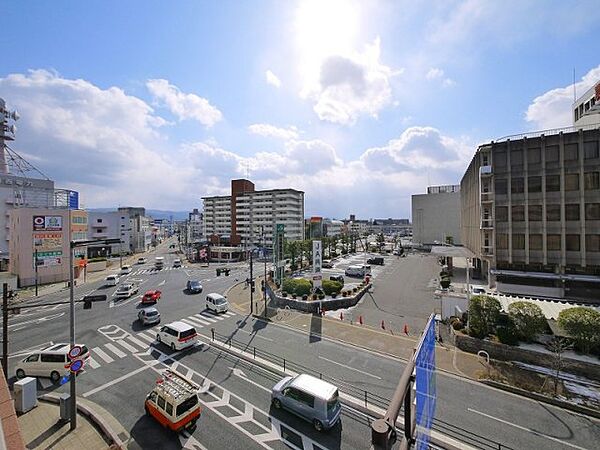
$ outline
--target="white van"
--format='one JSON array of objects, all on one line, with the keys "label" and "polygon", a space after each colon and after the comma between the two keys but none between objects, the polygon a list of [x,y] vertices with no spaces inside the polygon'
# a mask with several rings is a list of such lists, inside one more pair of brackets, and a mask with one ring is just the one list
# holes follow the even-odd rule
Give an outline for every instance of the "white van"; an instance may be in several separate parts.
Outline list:
[{"label": "white van", "polygon": [[365,274],[365,270],[364,266],[350,266],[345,270],[345,274],[346,276],[355,277],[363,277]]},{"label": "white van", "polygon": [[118,274],[114,274],[110,275],[105,278],[105,285],[110,286],[117,286],[120,278]]},{"label": "white van", "polygon": [[183,349],[194,345],[197,341],[197,333],[194,327],[180,321],[176,321],[161,327],[157,335],[156,340],[160,343],[162,342],[174,351]]},{"label": "white van", "polygon": [[155,257],[155,263],[154,261],[155,269],[158,270],[162,270],[164,266],[164,257],[160,256],[159,257]]},{"label": "white van", "polygon": [[227,312],[229,307],[228,301],[225,297],[220,294],[216,293],[209,293],[206,298],[206,308],[215,312],[216,313],[223,312]]},{"label": "white van", "polygon": [[[65,367],[69,362],[68,353],[71,347],[69,343],[58,343],[42,349],[31,354],[17,364],[16,369],[16,377],[20,379],[26,376],[32,376],[49,377],[54,383],[58,382],[62,375],[66,374],[69,370]],[[75,345],[82,347],[82,352],[78,359],[83,359],[86,363],[90,356],[89,350],[85,345],[77,344]]]}]

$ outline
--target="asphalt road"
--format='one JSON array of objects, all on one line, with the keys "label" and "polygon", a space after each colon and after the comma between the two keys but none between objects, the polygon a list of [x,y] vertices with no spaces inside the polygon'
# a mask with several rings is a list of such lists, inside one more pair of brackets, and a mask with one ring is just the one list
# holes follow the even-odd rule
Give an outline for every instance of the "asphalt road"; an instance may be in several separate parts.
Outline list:
[{"label": "asphalt road", "polygon": [[[232,312],[217,316],[204,310],[204,293],[213,292],[222,293],[237,280],[244,280],[248,274],[245,265],[233,265],[230,277],[216,277],[215,266],[172,269],[172,261],[177,255],[166,253],[166,270],[151,271],[151,262],[143,266],[136,265],[128,278],[141,280],[140,296],[144,290],[159,288],[163,294],[157,306],[162,316],[162,323],[183,319],[195,325],[204,343],[190,350],[174,353],[154,341],[155,329],[140,326],[137,319],[139,297],[118,301],[112,297],[116,287],[102,289],[100,281],[75,288],[78,298],[93,290],[107,294],[110,301],[94,303],[92,310],[76,309],[76,340],[91,348],[93,361],[78,378],[78,393],[104,407],[119,420],[142,448],[206,448],[210,449],[253,448],[368,448],[370,439],[369,418],[349,408],[344,409],[341,426],[327,433],[317,433],[308,425],[288,413],[270,410],[270,389],[278,380],[277,376],[241,362],[210,344],[211,329],[246,346],[249,352],[255,347],[270,359],[285,358],[295,371],[309,371],[340,382],[340,389],[356,397],[360,391],[369,391],[373,402],[391,397],[404,364],[400,361],[274,324],[270,324]],[[600,422],[439,372],[437,379],[437,418],[459,428],[481,435],[512,448],[594,448],[600,437]],[[192,437],[183,437],[165,431],[153,420],[144,415],[143,400],[164,367],[172,367],[191,377],[203,387],[201,397],[204,412]],[[28,349],[39,348],[50,342],[69,342],[68,305],[31,309],[10,318],[10,374],[14,374],[14,362],[25,357]],[[387,285],[399,279],[409,292],[397,288],[399,298],[411,298],[410,307],[403,312],[405,316],[421,317],[418,299],[427,288],[427,278],[438,269],[417,257],[407,257],[373,269],[378,281],[374,297],[379,305],[392,311],[399,307],[398,302],[384,295]],[[202,295],[187,295],[184,290],[187,279],[200,279],[205,287]],[[51,386],[49,380],[40,379],[38,388],[68,393],[68,386]],[[67,300],[68,292],[46,295],[43,301]]]}]

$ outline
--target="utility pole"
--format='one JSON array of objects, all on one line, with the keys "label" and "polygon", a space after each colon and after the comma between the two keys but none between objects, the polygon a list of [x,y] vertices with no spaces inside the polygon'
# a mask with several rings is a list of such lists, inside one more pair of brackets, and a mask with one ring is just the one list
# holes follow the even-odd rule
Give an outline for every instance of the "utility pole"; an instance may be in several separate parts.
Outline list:
[{"label": "utility pole", "polygon": [[8,284],[3,282],[3,353],[2,362],[4,375],[5,379],[8,379]]},{"label": "utility pole", "polygon": [[250,310],[251,316],[253,313],[253,294],[254,290],[253,279],[253,257],[252,246],[250,246]]},{"label": "utility pole", "polygon": [[267,316],[267,288],[266,290],[267,282],[267,269],[266,246],[266,239],[264,233],[264,225],[261,225],[261,232],[263,244],[263,248],[264,270],[264,278],[263,282],[264,284],[263,288],[264,306],[264,313],[265,319]]},{"label": "utility pole", "polygon": [[37,298],[38,294],[38,251],[39,250],[35,249],[35,295]]},{"label": "utility pole", "polygon": [[[69,275],[70,297],[70,344],[71,350],[75,345],[75,314],[74,291],[74,267],[73,269],[75,241],[70,241]],[[70,416],[70,431],[75,430],[77,417],[76,392],[76,374],[71,372],[70,381],[70,401],[71,405]]]}]

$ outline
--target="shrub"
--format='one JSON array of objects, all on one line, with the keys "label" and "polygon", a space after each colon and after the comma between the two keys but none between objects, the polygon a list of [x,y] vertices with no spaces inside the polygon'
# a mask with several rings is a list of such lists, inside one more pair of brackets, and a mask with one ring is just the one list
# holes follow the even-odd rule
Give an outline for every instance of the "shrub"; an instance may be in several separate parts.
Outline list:
[{"label": "shrub", "polygon": [[500,342],[504,344],[513,346],[518,344],[519,340],[519,333],[518,329],[515,324],[510,320],[506,325],[497,327],[496,334]]},{"label": "shrub", "polygon": [[304,294],[303,296],[302,294],[302,300],[307,300],[308,298],[308,294]]},{"label": "shrub", "polygon": [[96,258],[92,258],[88,259],[88,263],[94,262],[107,261],[107,258],[105,257],[94,257]]},{"label": "shrub", "polygon": [[574,339],[576,348],[585,353],[589,353],[596,345],[600,345],[600,312],[587,307],[574,307],[563,310],[559,313],[558,320],[559,325],[568,335]]},{"label": "shrub", "polygon": [[529,342],[538,334],[545,330],[546,326],[546,320],[540,307],[534,303],[523,301],[511,303],[508,308],[510,323],[513,325],[518,336],[525,341]]},{"label": "shrub", "polygon": [[298,269],[298,265],[294,263],[295,264],[291,264],[290,267],[290,269],[292,272],[297,270]]},{"label": "shrub", "polygon": [[334,292],[340,292],[343,286],[342,283],[336,281],[328,280],[323,280],[322,285],[322,290],[323,290],[325,294],[330,295]]},{"label": "shrub", "polygon": [[458,319],[456,319],[452,321],[452,326],[454,330],[460,330],[464,328],[464,325],[462,321]]},{"label": "shrub", "polygon": [[282,297],[287,297],[288,293],[284,291],[281,293]]},{"label": "shrub", "polygon": [[323,300],[325,298],[325,294],[319,294],[318,298],[321,300]]},{"label": "shrub", "polygon": [[358,288],[356,287],[355,286],[352,290],[353,294],[354,293],[358,292]]},{"label": "shrub", "polygon": [[342,293],[343,297],[347,297],[348,295],[348,291],[343,291]]},{"label": "shrub", "polygon": [[340,292],[332,292],[331,295],[332,298],[336,298],[339,293]]},{"label": "shrub", "polygon": [[440,286],[445,289],[449,288],[450,284],[451,284],[450,279],[451,278],[442,278],[440,281]]},{"label": "shrub", "polygon": [[312,296],[312,300],[317,300],[318,298],[318,294],[314,293]]},{"label": "shrub", "polygon": [[492,332],[497,322],[501,309],[500,301],[492,297],[482,295],[480,296],[472,296],[469,305],[469,333],[473,336],[479,338],[483,338]]},{"label": "shrub", "polygon": [[292,294],[292,298],[295,299],[297,298],[297,296],[294,292],[294,294]]},{"label": "shrub", "polygon": [[311,292],[312,288],[312,283],[308,280],[298,278],[300,279],[285,279],[283,282],[283,290],[294,293],[300,296],[307,295]]}]

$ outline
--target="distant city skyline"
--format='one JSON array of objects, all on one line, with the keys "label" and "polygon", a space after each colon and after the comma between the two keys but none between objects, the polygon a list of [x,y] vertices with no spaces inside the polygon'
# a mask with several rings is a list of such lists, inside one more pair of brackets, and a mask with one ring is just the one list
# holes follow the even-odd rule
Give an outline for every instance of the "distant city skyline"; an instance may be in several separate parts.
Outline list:
[{"label": "distant city skyline", "polygon": [[80,191],[82,204],[90,208],[130,204],[158,210],[190,211],[202,207],[201,196],[227,195],[231,178],[251,178],[258,189],[289,188],[305,191],[305,216],[343,217],[411,217],[411,195],[425,193],[428,185],[458,184],[479,144],[505,135],[571,125],[574,89],[580,94],[600,79],[600,44],[596,30],[600,12],[593,1],[432,2],[429,6],[403,1],[306,1],[287,2],[205,3],[185,0],[174,5],[160,2],[41,3],[3,2],[2,68],[0,72],[0,96],[21,114],[12,148],[54,180],[57,186]]}]

